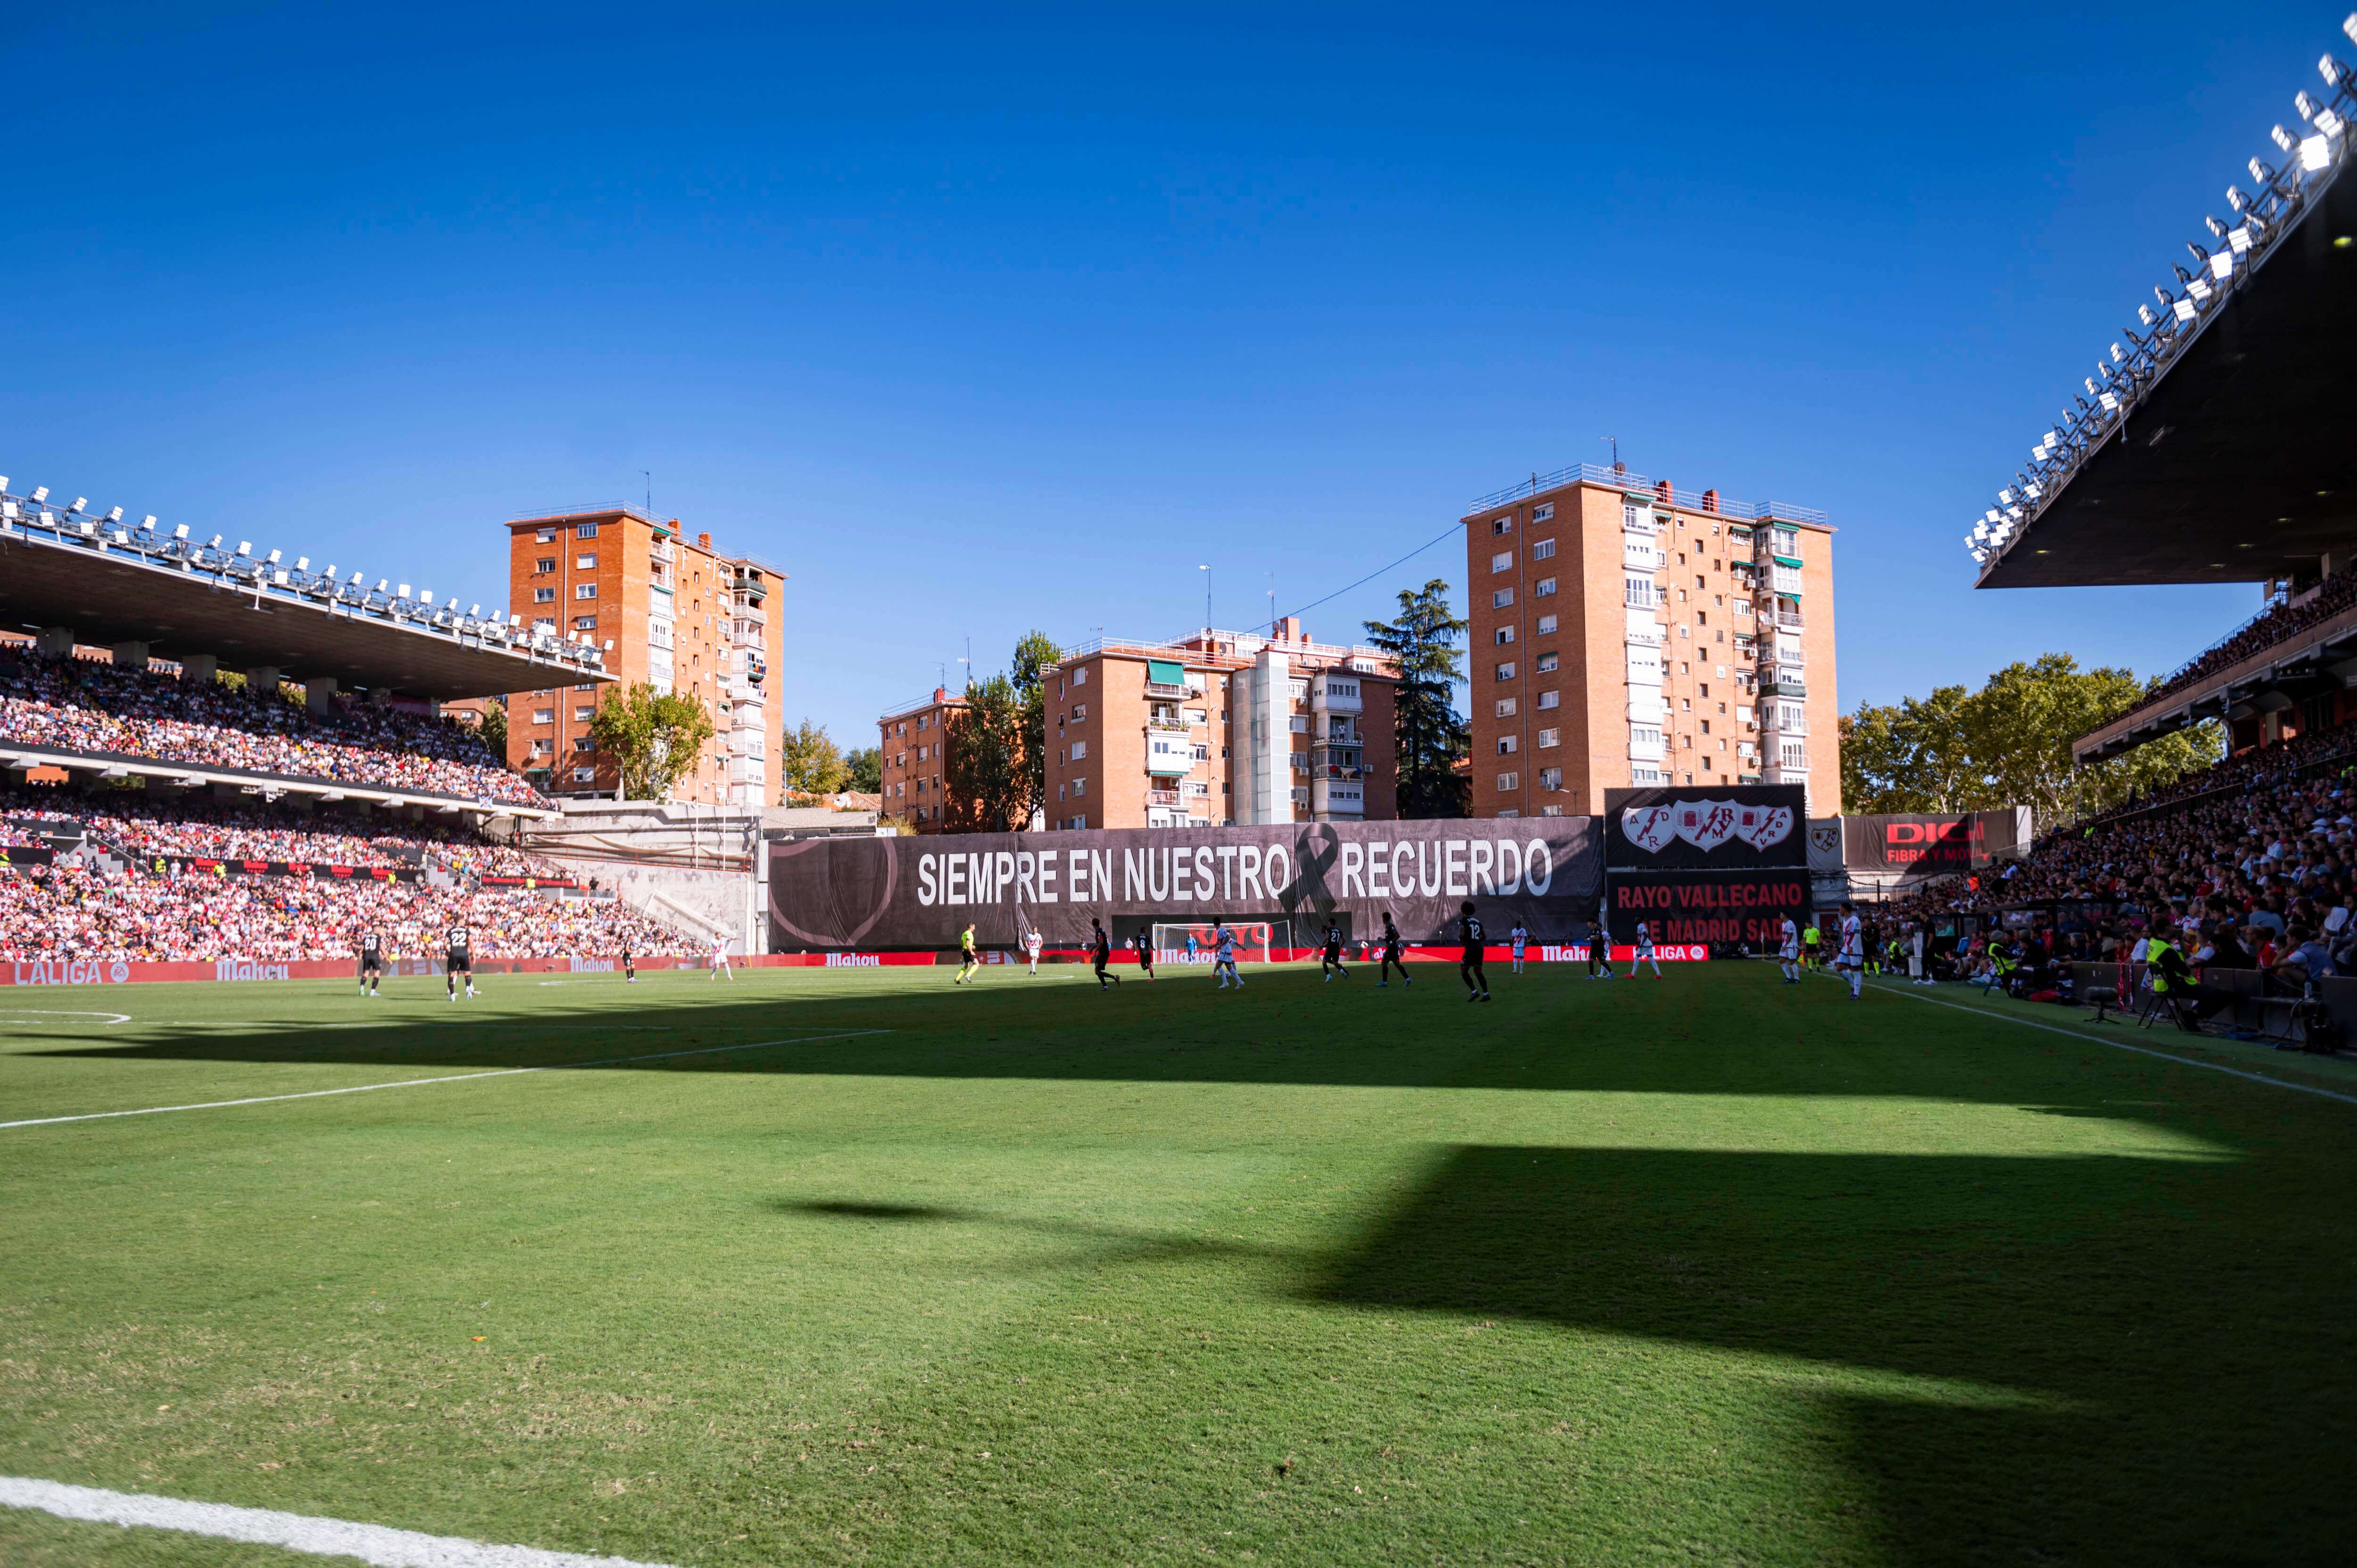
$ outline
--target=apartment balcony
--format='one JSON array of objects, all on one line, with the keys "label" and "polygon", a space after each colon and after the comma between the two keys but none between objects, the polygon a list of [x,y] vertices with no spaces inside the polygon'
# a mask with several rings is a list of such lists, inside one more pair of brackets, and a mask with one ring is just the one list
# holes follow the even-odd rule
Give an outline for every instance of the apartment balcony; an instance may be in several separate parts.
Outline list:
[{"label": "apartment balcony", "polygon": [[1626,639],[1628,643],[1640,646],[1659,646],[1665,640],[1665,630],[1662,623],[1654,619],[1652,610],[1630,608],[1626,616]]},{"label": "apartment balcony", "polygon": [[1146,803],[1149,808],[1160,808],[1176,809],[1181,805],[1180,792],[1175,789],[1148,789],[1146,792]]},{"label": "apartment balcony", "polygon": [[1804,699],[1807,695],[1804,682],[1785,675],[1763,680],[1757,686],[1758,694],[1762,697],[1784,697]]},{"label": "apartment balcony", "polygon": [[1322,777],[1313,778],[1309,791],[1309,804],[1314,814],[1320,817],[1362,818],[1365,812],[1364,784],[1359,780]]},{"label": "apartment balcony", "polygon": [[1803,629],[1803,617],[1796,611],[1779,609],[1770,616],[1768,612],[1761,612],[1760,618],[1763,625],[1772,624],[1778,628],[1796,632]]},{"label": "apartment balcony", "polygon": [[676,559],[676,550],[669,540],[658,537],[651,548],[651,560],[656,563],[668,564]]},{"label": "apartment balcony", "polygon": [[1183,735],[1191,733],[1193,726],[1183,720],[1155,717],[1147,719],[1146,727],[1151,732],[1174,733]]},{"label": "apartment balcony", "polygon": [[1347,692],[1337,689],[1332,676],[1321,675],[1312,679],[1311,696],[1313,712],[1351,714],[1362,713],[1363,705],[1357,678],[1345,676],[1341,683],[1351,689]]},{"label": "apartment balcony", "polygon": [[1149,681],[1145,683],[1145,693],[1147,697],[1176,701],[1193,699],[1197,694],[1191,687],[1182,683],[1160,682]]}]

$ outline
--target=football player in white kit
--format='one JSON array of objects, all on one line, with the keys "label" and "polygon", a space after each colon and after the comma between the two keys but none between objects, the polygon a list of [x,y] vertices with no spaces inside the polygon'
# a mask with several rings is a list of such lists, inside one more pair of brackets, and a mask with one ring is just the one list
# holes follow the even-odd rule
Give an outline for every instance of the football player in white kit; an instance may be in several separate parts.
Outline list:
[{"label": "football player in white kit", "polygon": [[1837,972],[1846,972],[1852,999],[1861,998],[1865,956],[1862,921],[1852,902],[1845,901],[1843,905],[1835,967]]},{"label": "football player in white kit", "polygon": [[1631,962],[1631,974],[1633,978],[1638,963],[1651,963],[1657,979],[1663,977],[1651,932],[1650,922],[1641,920],[1637,923],[1635,930],[1635,949]]},{"label": "football player in white kit", "polygon": [[1235,933],[1222,921],[1215,924],[1215,976],[1219,981],[1219,988],[1227,988],[1231,982],[1240,990],[1244,983],[1237,972],[1235,953],[1236,939]]},{"label": "football player in white kit", "polygon": [[716,980],[725,975],[733,983],[733,970],[729,964],[728,938],[723,934],[716,936],[713,944],[708,979]]},{"label": "football player in white kit", "polygon": [[1028,958],[1028,973],[1035,978],[1038,972],[1038,964],[1043,943],[1041,933],[1034,927],[1026,932],[1023,939],[1023,947]]},{"label": "football player in white kit", "polygon": [[1523,973],[1528,933],[1521,918],[1517,918],[1510,933],[1511,959],[1511,973]]},{"label": "football player in white kit", "polygon": [[1781,922],[1779,959],[1784,983],[1799,983],[1800,931],[1798,924],[1788,915]]}]

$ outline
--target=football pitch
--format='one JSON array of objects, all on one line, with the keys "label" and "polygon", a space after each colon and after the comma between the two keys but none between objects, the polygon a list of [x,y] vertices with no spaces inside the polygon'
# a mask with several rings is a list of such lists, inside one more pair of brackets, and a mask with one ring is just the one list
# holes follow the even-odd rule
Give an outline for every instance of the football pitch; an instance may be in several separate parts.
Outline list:
[{"label": "football pitch", "polygon": [[[693,1568],[802,1563],[2059,1563],[2357,1561],[2357,1074],[2323,1063],[1939,992],[1780,985],[1771,964],[1691,964],[1603,984],[1567,964],[1512,977],[1493,963],[1494,1004],[1469,1007],[1449,967],[1420,964],[1413,990],[1256,967],[1240,994],[1178,970],[1103,994],[1082,968],[996,969],[956,990],[949,968],[489,978],[472,1003],[411,978],[366,1001],[339,982],[0,990],[0,1475]],[[294,1550],[0,1508],[0,1560],[14,1564],[301,1564]]]}]

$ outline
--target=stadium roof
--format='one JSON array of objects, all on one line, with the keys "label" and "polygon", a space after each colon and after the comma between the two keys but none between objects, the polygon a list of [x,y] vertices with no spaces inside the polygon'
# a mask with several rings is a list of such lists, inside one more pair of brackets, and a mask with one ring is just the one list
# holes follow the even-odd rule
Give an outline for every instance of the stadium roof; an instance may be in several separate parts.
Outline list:
[{"label": "stadium roof", "polygon": [[30,498],[11,496],[0,478],[0,630],[71,628],[76,642],[93,646],[141,641],[156,657],[176,660],[210,654],[230,669],[275,666],[288,681],[330,677],[345,687],[382,688],[436,701],[612,680],[597,649],[410,593],[409,585],[366,586],[361,572],[342,583],[300,561],[293,568],[279,564],[276,553],[256,559],[242,542],[233,549],[156,532],[152,520],[135,527],[73,509],[56,510],[39,490]]},{"label": "stadium roof", "polygon": [[1984,558],[1977,586],[1996,587],[2262,581],[2315,571],[2319,556],[2357,551],[2357,439],[2351,436],[2349,345],[2357,341],[2357,179],[2341,177],[2351,160],[2347,118],[2357,107],[2344,89],[2324,108],[2301,96],[2313,135],[2274,134],[2290,161],[2281,171],[2252,159],[2256,197],[2228,189],[2236,226],[2209,220],[2213,252],[2193,242],[2194,269],[2176,268],[2177,289],[2157,289],[2162,308],[2140,307],[2147,334],[2124,333],[2135,353],[2115,344],[2074,408],[2032,448],[2030,467],[2002,490],[1968,546]]}]

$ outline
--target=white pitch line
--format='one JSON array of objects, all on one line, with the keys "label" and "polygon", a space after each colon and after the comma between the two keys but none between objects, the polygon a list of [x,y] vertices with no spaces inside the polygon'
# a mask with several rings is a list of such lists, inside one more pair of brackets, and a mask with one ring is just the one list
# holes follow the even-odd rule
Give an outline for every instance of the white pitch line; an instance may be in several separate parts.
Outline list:
[{"label": "white pitch line", "polygon": [[127,1023],[131,1021],[130,1015],[116,1013],[81,1010],[35,1010],[21,1009],[0,1011],[0,1017],[30,1017],[75,1016],[97,1018],[113,1023]]},{"label": "white pitch line", "polygon": [[2313,1095],[2357,1106],[2357,1097],[2177,1055],[2025,1018],[1992,1009],[1973,1006],[1924,995],[1879,982],[1871,983],[1873,989],[1990,1019],[2012,1023],[2164,1060],[2233,1076],[2271,1087]]},{"label": "white pitch line", "polygon": [[458,1081],[566,1070],[579,1070],[707,1054],[721,1054],[893,1032],[888,1029],[866,1029],[808,1036],[578,1062],[485,1071],[336,1089],[134,1110],[23,1120],[0,1122],[0,1129],[6,1129],[291,1101]]},{"label": "white pitch line", "polygon": [[480,1541],[295,1513],[118,1492],[29,1478],[0,1477],[0,1506],[38,1510],[64,1519],[120,1526],[139,1526],[280,1547],[305,1553],[355,1559],[380,1568],[667,1568],[614,1556],[584,1554]]}]

